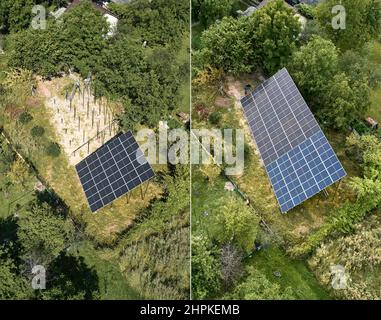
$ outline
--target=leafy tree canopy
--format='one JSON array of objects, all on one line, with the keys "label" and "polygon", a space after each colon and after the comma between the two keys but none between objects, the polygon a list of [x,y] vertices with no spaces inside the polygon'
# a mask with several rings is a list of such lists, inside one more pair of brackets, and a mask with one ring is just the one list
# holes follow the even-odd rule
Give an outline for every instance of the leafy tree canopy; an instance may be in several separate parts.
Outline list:
[{"label": "leafy tree canopy", "polygon": [[216,258],[217,250],[209,245],[208,239],[203,236],[192,236],[192,278],[193,298],[198,299],[204,299],[216,293],[220,287],[220,275],[218,259]]},{"label": "leafy tree canopy", "polygon": [[47,266],[53,259],[59,255],[71,239],[72,227],[63,217],[59,216],[46,204],[41,205],[36,202],[32,202],[25,211],[20,215],[19,226],[17,233],[18,238],[22,246],[22,253],[23,259],[27,264],[32,266],[39,264]]},{"label": "leafy tree canopy", "polygon": [[242,284],[237,285],[232,294],[226,296],[227,299],[255,300],[294,300],[295,298],[291,287],[281,288],[280,285],[272,282],[263,274],[259,271],[251,267],[248,270],[248,276]]},{"label": "leafy tree canopy", "polygon": [[[339,3],[335,0],[327,0],[321,2],[318,6],[316,12],[316,17],[320,24],[320,25],[328,36],[338,47],[344,51],[350,49],[357,49],[362,47],[365,43],[374,38],[378,37],[381,31],[381,3],[377,0],[343,0]],[[332,8],[340,3],[345,9],[345,28],[337,30],[332,27],[332,20],[335,14],[332,14]]]}]

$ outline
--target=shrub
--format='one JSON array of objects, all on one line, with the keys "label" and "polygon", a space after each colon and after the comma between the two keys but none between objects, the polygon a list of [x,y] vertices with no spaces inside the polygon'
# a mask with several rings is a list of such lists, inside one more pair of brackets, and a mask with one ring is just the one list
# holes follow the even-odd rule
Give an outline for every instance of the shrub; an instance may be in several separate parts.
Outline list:
[{"label": "shrub", "polygon": [[24,112],[20,115],[19,119],[20,123],[25,124],[26,124],[33,120],[32,114],[31,116],[28,112]]},{"label": "shrub", "polygon": [[216,112],[212,112],[209,116],[208,119],[211,124],[215,125],[219,124],[219,123],[221,120],[221,114],[215,111]]},{"label": "shrub", "polygon": [[299,13],[305,17],[309,19],[313,19],[315,16],[315,7],[314,7],[310,5],[306,4],[301,3],[303,4],[299,4],[295,7],[297,7]]},{"label": "shrub", "polygon": [[36,126],[31,129],[31,136],[34,137],[34,138],[43,136],[45,132],[44,128],[40,126]]},{"label": "shrub", "polygon": [[60,145],[54,142],[50,142],[46,149],[47,156],[48,155],[52,157],[58,157],[60,154],[61,150]]}]

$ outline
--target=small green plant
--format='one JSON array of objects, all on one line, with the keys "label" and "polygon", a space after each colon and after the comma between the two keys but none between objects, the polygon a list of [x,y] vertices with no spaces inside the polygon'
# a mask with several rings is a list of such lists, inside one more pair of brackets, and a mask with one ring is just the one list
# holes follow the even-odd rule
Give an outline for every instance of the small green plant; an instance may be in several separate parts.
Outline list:
[{"label": "small green plant", "polygon": [[40,126],[36,126],[31,129],[31,136],[35,138],[43,136],[45,132],[44,128]]},{"label": "small green plant", "polygon": [[33,119],[32,115],[27,112],[23,112],[20,116],[19,119],[20,123],[25,124],[26,124],[33,120]]},{"label": "small green plant", "polygon": [[47,155],[51,156],[52,157],[57,157],[59,156],[61,152],[61,148],[60,148],[59,144],[58,144],[54,142],[50,142],[47,147],[46,150]]},{"label": "small green plant", "polygon": [[212,112],[209,116],[208,119],[211,124],[215,125],[219,124],[219,121],[220,123],[222,116],[221,118],[221,114],[215,111],[216,112]]}]

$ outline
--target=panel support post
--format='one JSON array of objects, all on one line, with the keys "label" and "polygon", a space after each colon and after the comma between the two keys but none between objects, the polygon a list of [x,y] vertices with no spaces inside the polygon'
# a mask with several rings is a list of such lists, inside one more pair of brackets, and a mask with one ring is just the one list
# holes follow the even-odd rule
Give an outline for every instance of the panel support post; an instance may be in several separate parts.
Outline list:
[{"label": "panel support post", "polygon": [[144,197],[143,195],[144,199],[145,199],[146,194],[148,190],[149,184],[150,186],[150,181],[147,181],[146,186],[144,193]]}]

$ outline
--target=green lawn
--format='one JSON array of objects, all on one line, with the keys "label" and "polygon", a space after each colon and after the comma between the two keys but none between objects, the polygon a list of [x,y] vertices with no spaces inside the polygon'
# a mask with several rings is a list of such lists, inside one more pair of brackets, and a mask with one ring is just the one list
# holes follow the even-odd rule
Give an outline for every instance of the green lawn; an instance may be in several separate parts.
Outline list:
[{"label": "green lawn", "polygon": [[[247,262],[247,264],[253,266],[265,274],[267,278],[273,282],[278,283],[282,288],[291,287],[296,295],[296,299],[315,300],[327,300],[332,298],[319,283],[312,273],[307,267],[303,261],[292,260],[278,247],[272,245],[254,254]],[[277,272],[281,273],[279,278],[273,274]]]}]

